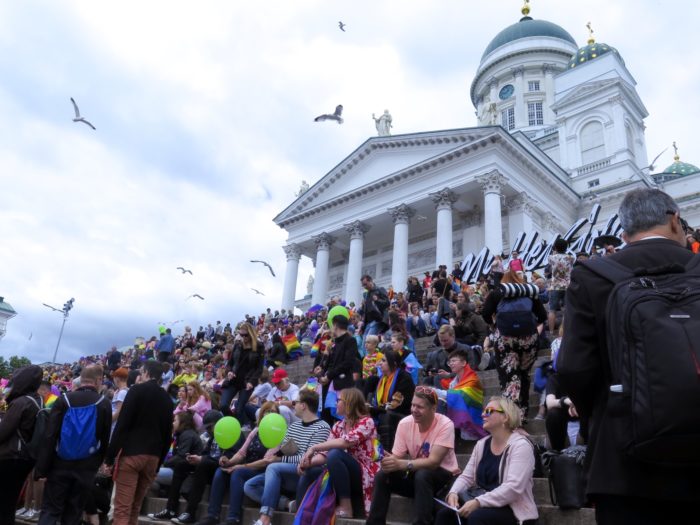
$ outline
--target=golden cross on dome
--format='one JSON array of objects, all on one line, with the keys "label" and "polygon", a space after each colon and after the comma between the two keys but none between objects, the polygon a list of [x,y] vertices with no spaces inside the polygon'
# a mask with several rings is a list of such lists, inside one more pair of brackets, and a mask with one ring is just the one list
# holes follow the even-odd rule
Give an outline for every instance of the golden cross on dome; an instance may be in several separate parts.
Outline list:
[{"label": "golden cross on dome", "polygon": [[524,16],[528,16],[528,15],[530,11],[529,2],[531,0],[524,0],[524,4],[521,10],[521,12]]},{"label": "golden cross on dome", "polygon": [[592,44],[595,43],[595,40],[593,36],[594,31],[592,28],[590,20],[586,25],[587,28],[589,32],[589,35],[588,44]]}]

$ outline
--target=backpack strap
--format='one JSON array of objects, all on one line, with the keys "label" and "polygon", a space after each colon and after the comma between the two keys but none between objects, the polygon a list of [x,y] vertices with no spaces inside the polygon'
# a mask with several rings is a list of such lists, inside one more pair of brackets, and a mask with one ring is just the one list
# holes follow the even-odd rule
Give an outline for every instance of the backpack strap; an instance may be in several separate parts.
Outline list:
[{"label": "backpack strap", "polygon": [[31,400],[34,405],[40,410],[44,408],[43,398],[42,400],[40,397],[40,403],[36,403],[38,402],[31,396],[27,395],[25,397]]},{"label": "backpack strap", "polygon": [[70,404],[69,400],[66,393],[64,393],[63,396],[69,409],[72,408]]},{"label": "backpack strap", "polygon": [[615,284],[629,278],[631,278],[635,275],[633,271],[627,267],[607,257],[596,257],[596,258],[579,262],[584,266],[596,274]]}]

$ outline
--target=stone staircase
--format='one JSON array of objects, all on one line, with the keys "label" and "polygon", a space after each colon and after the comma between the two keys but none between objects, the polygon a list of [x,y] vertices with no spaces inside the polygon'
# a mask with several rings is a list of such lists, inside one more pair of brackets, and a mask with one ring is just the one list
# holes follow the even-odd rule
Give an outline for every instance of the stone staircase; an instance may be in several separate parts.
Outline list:
[{"label": "stone staircase", "polygon": [[[595,525],[594,509],[589,508],[574,510],[562,510],[551,504],[548,480],[544,478],[535,478],[534,483],[534,495],[540,515],[539,525]],[[414,517],[412,500],[398,495],[392,495],[387,521],[388,525],[409,525]],[[310,357],[306,356],[285,366],[292,382],[301,385],[307,380],[313,361]],[[155,522],[145,515],[156,512],[165,508],[166,499],[150,495],[144,502],[139,522],[143,525]],[[497,374],[495,370],[479,372],[485,392],[485,400],[494,395],[501,394]],[[530,419],[525,428],[538,442],[543,442],[545,434],[544,421]],[[466,465],[473,447],[473,442],[457,441],[456,449],[459,466]],[[432,346],[432,336],[416,340],[416,356],[423,363]],[[244,508],[242,524],[247,525],[252,524],[258,517],[259,506],[249,501]],[[272,525],[292,525],[295,516],[289,512],[277,511],[272,520]],[[540,395],[531,390],[530,401],[530,417],[535,416]],[[364,519],[336,519],[336,525],[364,525]],[[199,507],[198,520],[207,515],[206,492],[204,500]],[[548,359],[549,351],[542,351],[537,362]],[[221,516],[222,522],[227,513],[227,505],[223,505]],[[180,510],[184,511],[185,504],[183,500]]]}]

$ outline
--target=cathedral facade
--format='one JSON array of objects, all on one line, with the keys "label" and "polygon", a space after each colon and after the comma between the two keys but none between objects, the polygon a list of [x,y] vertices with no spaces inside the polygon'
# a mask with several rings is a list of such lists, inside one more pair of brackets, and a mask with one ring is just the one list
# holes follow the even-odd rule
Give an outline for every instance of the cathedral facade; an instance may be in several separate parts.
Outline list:
[{"label": "cathedral facade", "polygon": [[[619,233],[614,214],[625,192],[638,187],[658,187],[675,198],[690,225],[700,225],[700,169],[675,157],[673,164],[661,172],[649,165],[644,133],[647,110],[637,93],[635,81],[618,50],[591,37],[581,48],[567,31],[554,23],[530,18],[525,7],[522,19],[499,32],[485,49],[469,91],[479,121],[476,127],[369,138],[302,194],[273,220],[288,233],[282,308],[307,307],[337,295],[358,305],[361,299],[360,275],[371,274],[378,284],[404,291],[408,276],[420,276],[440,265],[464,264],[476,279],[490,254],[508,254],[514,246],[527,251],[526,267],[533,270],[542,262],[548,243],[558,235],[579,236],[579,246],[589,249],[594,233]],[[295,296],[300,256],[314,259],[315,273],[310,295],[298,301]]]}]

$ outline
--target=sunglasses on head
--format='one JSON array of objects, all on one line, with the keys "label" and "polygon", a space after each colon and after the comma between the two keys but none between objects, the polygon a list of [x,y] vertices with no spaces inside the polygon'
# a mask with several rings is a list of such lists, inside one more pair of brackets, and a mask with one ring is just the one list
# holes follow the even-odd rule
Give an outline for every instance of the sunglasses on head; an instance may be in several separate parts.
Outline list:
[{"label": "sunglasses on head", "polygon": [[437,394],[433,388],[426,386],[416,386],[414,392],[416,394],[421,394],[429,396],[433,399],[435,405],[437,402],[437,398],[438,400]]},{"label": "sunglasses on head", "polygon": [[492,412],[504,413],[504,410],[491,407],[488,407],[483,410],[482,415],[483,416],[490,416],[494,413]]}]

